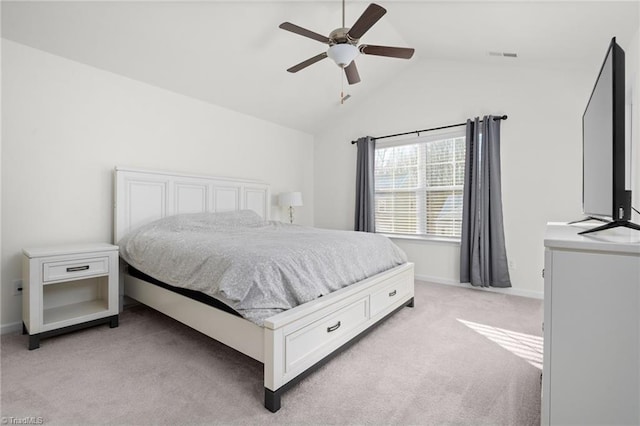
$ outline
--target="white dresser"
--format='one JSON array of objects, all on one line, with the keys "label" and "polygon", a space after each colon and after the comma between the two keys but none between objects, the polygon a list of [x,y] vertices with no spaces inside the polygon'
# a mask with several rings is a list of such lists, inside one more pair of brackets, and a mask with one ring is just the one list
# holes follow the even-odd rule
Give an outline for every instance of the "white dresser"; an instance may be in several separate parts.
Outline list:
[{"label": "white dresser", "polygon": [[577,233],[597,224],[570,225],[549,222],[545,235],[544,304],[544,361],[542,411],[542,424],[562,425],[575,424],[615,424],[640,425],[640,232],[624,228],[619,228],[582,236]]}]

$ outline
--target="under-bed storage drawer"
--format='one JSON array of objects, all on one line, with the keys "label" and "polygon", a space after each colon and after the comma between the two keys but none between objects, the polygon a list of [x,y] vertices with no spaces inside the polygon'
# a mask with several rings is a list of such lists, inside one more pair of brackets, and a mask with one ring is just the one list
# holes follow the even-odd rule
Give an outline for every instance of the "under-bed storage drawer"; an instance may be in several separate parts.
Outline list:
[{"label": "under-bed storage drawer", "polygon": [[411,286],[412,282],[400,276],[398,280],[371,295],[371,303],[370,314],[372,318],[385,309],[404,297],[411,292]]},{"label": "under-bed storage drawer", "polygon": [[367,296],[345,307],[334,313],[316,321],[290,334],[285,337],[285,371],[289,372],[296,369],[298,366],[306,364],[308,358],[322,351],[322,347],[330,344],[334,341],[368,320],[368,305],[369,297]]},{"label": "under-bed storage drawer", "polygon": [[47,262],[43,263],[43,282],[63,280],[70,280],[95,276],[107,275],[109,271],[109,257],[96,257],[92,258],[86,258],[53,262]]}]

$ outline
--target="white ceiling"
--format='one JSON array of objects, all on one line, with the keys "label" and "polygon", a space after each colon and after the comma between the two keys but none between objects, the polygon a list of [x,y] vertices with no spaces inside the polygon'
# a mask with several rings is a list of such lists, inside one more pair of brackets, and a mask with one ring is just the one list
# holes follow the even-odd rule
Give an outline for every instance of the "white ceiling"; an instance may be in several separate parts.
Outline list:
[{"label": "white ceiling", "polygon": [[[195,98],[313,134],[344,108],[339,105],[342,71],[327,58],[293,75],[284,70],[327,49],[324,44],[278,29],[279,24],[286,20],[324,35],[341,26],[341,1],[172,1],[103,2],[87,1],[2,2],[2,37]],[[611,37],[616,35],[621,43],[629,41],[638,29],[639,1],[578,1],[496,1],[411,1],[379,0],[388,13],[361,39],[363,43],[412,47],[417,50],[412,60],[406,60],[367,56],[359,56],[356,61],[363,82],[344,89],[355,98],[369,99],[376,89],[409,67],[438,60],[469,61],[473,62],[514,61],[523,66],[562,61],[597,67]],[[346,22],[349,27],[368,5],[368,1],[349,1],[346,6]],[[490,57],[488,51],[517,52],[518,59]]]}]

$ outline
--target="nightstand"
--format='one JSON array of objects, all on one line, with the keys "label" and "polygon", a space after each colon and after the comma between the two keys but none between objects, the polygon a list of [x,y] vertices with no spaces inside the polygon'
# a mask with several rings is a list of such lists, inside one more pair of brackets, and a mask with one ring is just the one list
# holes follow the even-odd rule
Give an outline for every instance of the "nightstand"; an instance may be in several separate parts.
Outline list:
[{"label": "nightstand", "polygon": [[118,247],[112,244],[95,244],[73,245],[23,249],[23,334],[29,333],[29,350],[39,348],[41,339],[92,326],[107,323],[113,328],[118,326],[118,295],[119,291],[118,278]]}]

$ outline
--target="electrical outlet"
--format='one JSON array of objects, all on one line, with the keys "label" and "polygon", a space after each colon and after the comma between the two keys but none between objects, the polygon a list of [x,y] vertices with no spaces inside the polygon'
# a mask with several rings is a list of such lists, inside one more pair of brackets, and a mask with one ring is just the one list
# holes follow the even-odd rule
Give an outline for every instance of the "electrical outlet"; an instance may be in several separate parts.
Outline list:
[{"label": "electrical outlet", "polygon": [[21,280],[15,280],[13,283],[14,292],[14,296],[22,295],[23,287],[23,281]]},{"label": "electrical outlet", "polygon": [[511,270],[515,270],[516,268],[516,266],[515,261],[511,260],[509,260],[508,263],[508,268]]}]

